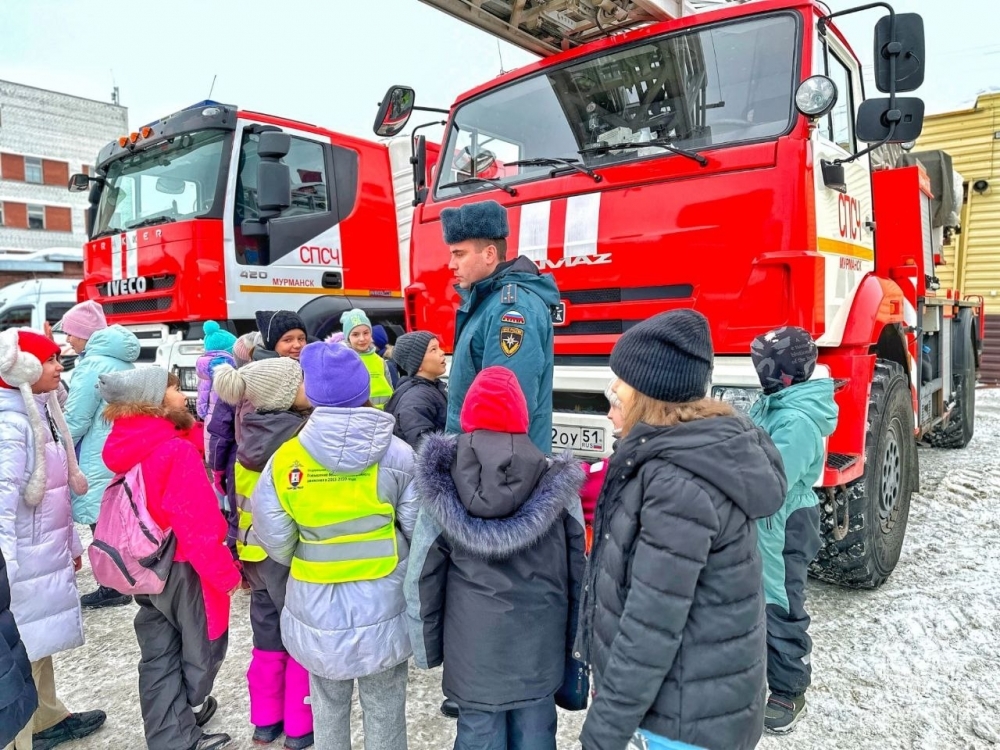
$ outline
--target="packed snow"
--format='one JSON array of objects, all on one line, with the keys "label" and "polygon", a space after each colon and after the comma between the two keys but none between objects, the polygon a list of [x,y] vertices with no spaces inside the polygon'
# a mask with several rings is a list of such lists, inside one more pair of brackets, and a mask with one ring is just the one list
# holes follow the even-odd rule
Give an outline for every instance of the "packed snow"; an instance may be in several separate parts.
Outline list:
[{"label": "packed snow", "polygon": [[[957,451],[920,450],[922,489],[913,499],[903,554],[891,579],[877,591],[848,591],[811,580],[808,605],[812,615],[814,682],[808,696],[808,713],[790,736],[763,738],[761,749],[911,748],[915,750],[950,748],[990,748],[1000,743],[1000,499],[1000,390],[977,391],[977,434],[968,449]],[[85,612],[86,646],[55,657],[58,693],[71,710],[105,709],[109,720],[100,733],[67,746],[80,750],[145,747],[137,695],[138,649],[132,628],[134,606]],[[250,655],[249,596],[235,595],[228,657],[215,686],[220,709],[206,729],[233,735],[232,750],[251,750],[245,673]],[[423,672],[411,667],[407,714],[410,750],[425,750],[452,747],[455,723],[439,715],[441,670]],[[584,714],[560,714],[559,748],[575,748]],[[82,594],[94,589],[94,581],[86,563],[78,581]],[[355,705],[354,748],[363,748],[360,716]]]}]

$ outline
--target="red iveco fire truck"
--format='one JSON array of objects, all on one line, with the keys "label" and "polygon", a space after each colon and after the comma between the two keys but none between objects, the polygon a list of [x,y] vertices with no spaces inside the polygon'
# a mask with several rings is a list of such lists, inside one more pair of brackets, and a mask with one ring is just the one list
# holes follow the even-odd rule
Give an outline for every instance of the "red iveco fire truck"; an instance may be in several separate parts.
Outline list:
[{"label": "red iveco fire truck", "polygon": [[402,290],[407,282],[413,175],[409,138],[378,143],[351,137],[312,125],[205,101],[175,113],[108,144],[98,156],[95,174],[73,176],[69,189],[90,190],[89,234],[78,298],[99,300],[110,322],[128,324],[143,341],[143,361],[157,361],[179,372],[185,392],[196,390],[195,360],[201,352],[201,322],[214,318],[238,334],[255,328],[254,311],[265,309],[298,310],[312,331],[323,321],[355,306],[365,309],[376,322],[403,324]]},{"label": "red iveco fire truck", "polygon": [[[555,276],[563,301],[552,313],[556,326],[553,442],[588,457],[609,453],[611,433],[603,391],[611,376],[607,357],[621,332],[660,311],[691,306],[709,317],[716,356],[711,393],[746,407],[760,392],[748,350],[754,336],[781,325],[801,325],[814,335],[822,351],[816,377],[837,378],[840,419],[817,490],[823,500],[825,544],[813,568],[815,575],[850,586],[876,587],[886,580],[900,557],[911,497],[919,483],[917,441],[958,448],[971,439],[982,306],[938,287],[934,271],[944,233],[934,220],[940,200],[951,200],[953,172],[941,169],[932,182],[921,164],[899,168],[890,149],[919,136],[924,109],[920,99],[898,96],[921,85],[924,61],[922,19],[878,3],[831,15],[825,4],[811,0],[761,0],[696,12],[678,0],[515,1],[424,0],[543,56],[542,60],[471,90],[453,105],[434,183],[419,190],[412,234],[411,283],[406,289],[407,326],[443,332],[450,342],[457,302],[439,222],[443,208],[490,198],[508,207],[511,229],[509,252],[527,256]],[[875,26],[875,77],[883,98],[865,100],[861,65],[833,17],[877,6],[889,11]],[[390,136],[402,120],[398,111],[386,127],[387,102],[413,100],[413,91],[400,86],[384,100],[375,127]]]}]

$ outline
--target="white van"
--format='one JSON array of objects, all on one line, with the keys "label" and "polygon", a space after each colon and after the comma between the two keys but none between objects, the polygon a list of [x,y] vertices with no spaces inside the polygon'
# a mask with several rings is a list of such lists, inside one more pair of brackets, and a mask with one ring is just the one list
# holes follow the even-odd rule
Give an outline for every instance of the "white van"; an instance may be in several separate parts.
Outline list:
[{"label": "white van", "polygon": [[[0,289],[0,331],[12,327],[29,327],[43,332],[45,322],[55,325],[77,302],[76,290],[81,280],[71,279],[41,279],[16,282]],[[63,362],[66,369],[65,379],[68,384],[70,372],[75,362],[76,355],[66,342],[64,334],[54,334],[55,340],[63,349]]]}]

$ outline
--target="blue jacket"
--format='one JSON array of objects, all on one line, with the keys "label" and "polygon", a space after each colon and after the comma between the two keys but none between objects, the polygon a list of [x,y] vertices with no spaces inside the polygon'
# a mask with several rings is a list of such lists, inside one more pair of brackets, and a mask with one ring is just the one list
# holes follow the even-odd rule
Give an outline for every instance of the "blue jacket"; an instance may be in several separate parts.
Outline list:
[{"label": "blue jacket", "polygon": [[500,365],[514,373],[526,398],[530,420],[529,435],[533,443],[545,454],[551,453],[553,368],[554,360],[551,308],[560,302],[559,293],[551,274],[540,274],[536,265],[528,258],[520,256],[513,261],[499,265],[497,272],[466,290],[458,289],[464,300],[457,312],[454,351],[448,381],[449,398],[446,432],[460,434],[460,414],[463,401],[476,375],[486,367]]},{"label": "blue jacket", "polygon": [[774,515],[758,520],[758,543],[763,561],[765,593],[767,604],[777,604],[788,610],[788,600],[785,588],[785,566],[783,554],[785,543],[785,521],[794,511],[817,505],[819,500],[812,486],[821,476],[825,455],[825,439],[836,429],[838,410],[834,397],[834,382],[830,379],[817,379],[791,386],[758,400],[749,411],[754,423],[768,433],[781,455],[788,488],[784,503]]},{"label": "blue jacket", "polygon": [[103,412],[107,404],[100,396],[98,389],[98,377],[103,374],[133,369],[140,352],[140,342],[132,332],[119,325],[114,325],[94,333],[87,343],[84,357],[80,358],[74,370],[69,396],[65,406],[65,416],[74,444],[79,446],[79,464],[88,481],[89,488],[86,495],[72,497],[73,518],[77,523],[91,524],[96,523],[103,493],[114,474],[103,464],[102,451],[112,425],[104,419]]}]

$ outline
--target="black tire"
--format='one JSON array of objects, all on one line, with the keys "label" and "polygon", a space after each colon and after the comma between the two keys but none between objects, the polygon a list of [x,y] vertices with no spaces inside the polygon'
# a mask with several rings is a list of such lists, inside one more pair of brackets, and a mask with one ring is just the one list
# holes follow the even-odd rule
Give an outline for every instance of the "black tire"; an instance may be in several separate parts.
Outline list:
[{"label": "black tire", "polygon": [[[934,448],[956,449],[965,448],[974,436],[975,416],[975,395],[976,371],[974,345],[972,340],[969,336],[958,349],[953,360],[955,387],[955,404],[948,421],[945,425],[937,427],[925,436],[925,441]],[[960,327],[958,333],[963,336],[968,333]]]},{"label": "black tire", "polygon": [[845,515],[843,506],[822,496],[824,544],[810,568],[811,574],[822,580],[852,588],[877,588],[885,582],[897,563],[902,549],[908,517],[911,496],[917,485],[918,470],[913,411],[909,382],[903,368],[895,362],[877,359],[869,401],[865,457],[866,473],[847,487],[846,497],[839,498],[847,504],[847,530],[842,539],[836,539],[837,520]]}]

